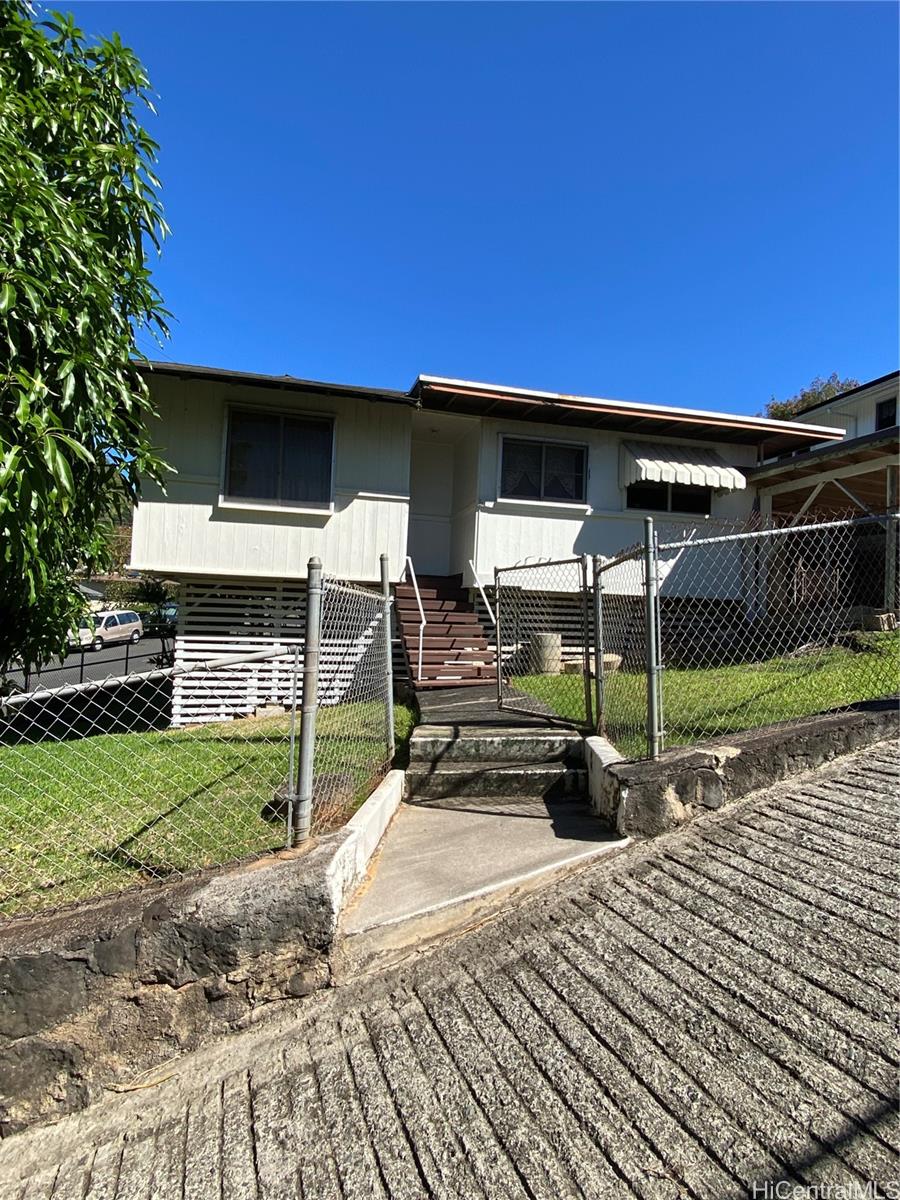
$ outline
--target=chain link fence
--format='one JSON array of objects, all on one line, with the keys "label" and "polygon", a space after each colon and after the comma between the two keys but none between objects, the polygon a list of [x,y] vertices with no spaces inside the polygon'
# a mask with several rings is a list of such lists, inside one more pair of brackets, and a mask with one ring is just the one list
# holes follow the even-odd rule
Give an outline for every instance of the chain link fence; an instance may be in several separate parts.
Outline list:
[{"label": "chain link fence", "polygon": [[495,591],[499,705],[506,710],[560,719],[589,727],[593,721],[591,670],[593,625],[588,574],[588,558],[576,557],[564,560],[519,565],[495,570]]},{"label": "chain link fence", "polygon": [[[208,661],[185,669],[169,666],[13,694],[0,703],[0,915],[27,914],[134,887],[215,864],[224,864],[286,845],[287,827],[276,798],[288,768],[290,716],[282,707],[235,720],[227,710],[237,682],[262,661],[291,669],[292,651],[283,647],[258,654]],[[177,674],[190,675],[192,686],[206,697],[211,719],[205,724],[175,729],[171,724],[173,683]]]},{"label": "chain link fence", "polygon": [[[148,656],[142,643],[116,653],[78,655],[27,679],[14,673],[6,682],[12,693],[0,699],[0,917],[27,915],[281,849],[341,825],[389,767],[394,751],[389,596],[328,577],[318,583],[316,626],[255,651],[190,662],[173,661],[170,647]],[[188,723],[176,711],[179,692],[190,691],[193,715]],[[304,778],[307,784],[306,825],[300,820]],[[128,670],[135,659],[144,670]]]},{"label": "chain link fence", "polygon": [[[325,828],[337,822],[346,812],[367,795],[388,770],[394,753],[391,617],[392,601],[386,589],[382,594],[326,575],[322,580],[320,648],[311,800],[314,828]],[[308,709],[304,709],[304,721],[309,719]]]},{"label": "chain link fence", "polygon": [[644,746],[646,737],[646,703],[647,697],[645,571],[644,553],[642,547],[635,547],[610,560],[594,559],[594,601],[596,608],[598,636],[597,677],[598,730],[617,746],[636,756]]},{"label": "chain link fence", "polygon": [[888,519],[862,518],[663,543],[653,547],[659,654],[659,727],[666,745],[673,746],[886,697],[898,690],[897,563],[897,521]]}]

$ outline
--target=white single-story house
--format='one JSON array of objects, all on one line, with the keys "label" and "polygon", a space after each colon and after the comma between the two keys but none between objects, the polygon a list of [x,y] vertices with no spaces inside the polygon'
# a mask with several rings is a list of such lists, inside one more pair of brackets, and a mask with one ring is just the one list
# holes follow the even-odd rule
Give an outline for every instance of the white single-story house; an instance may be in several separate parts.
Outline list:
[{"label": "white single-story house", "polygon": [[374,585],[379,579],[381,552],[388,554],[401,635],[419,622],[410,588],[412,573],[429,597],[436,626],[443,608],[463,615],[429,650],[422,685],[481,681],[491,672],[476,585],[492,583],[494,567],[587,554],[611,555],[639,540],[645,515],[689,529],[713,519],[743,520],[759,502],[749,474],[765,461],[843,438],[845,431],[833,422],[785,421],[635,402],[575,396],[423,375],[406,391],[359,387],[169,363],[151,363],[145,368],[158,417],[151,435],[174,470],[165,492],[148,485],[134,516],[131,567],[180,581],[182,591],[176,652],[182,662],[298,639],[302,631],[307,560],[317,554],[329,574]]}]

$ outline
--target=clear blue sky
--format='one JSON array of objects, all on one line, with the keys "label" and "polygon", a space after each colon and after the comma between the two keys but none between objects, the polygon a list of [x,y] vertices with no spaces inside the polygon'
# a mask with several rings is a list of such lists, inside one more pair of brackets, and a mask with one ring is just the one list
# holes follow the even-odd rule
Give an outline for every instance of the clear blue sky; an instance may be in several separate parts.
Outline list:
[{"label": "clear blue sky", "polygon": [[161,103],[151,130],[162,146],[161,169],[171,237],[156,275],[175,320],[166,359],[362,384],[407,387],[419,371],[557,390],[751,412],[833,370],[865,380],[898,367],[898,8],[893,3],[327,4],[103,3],[70,6],[88,32],[120,32],[148,66]]}]

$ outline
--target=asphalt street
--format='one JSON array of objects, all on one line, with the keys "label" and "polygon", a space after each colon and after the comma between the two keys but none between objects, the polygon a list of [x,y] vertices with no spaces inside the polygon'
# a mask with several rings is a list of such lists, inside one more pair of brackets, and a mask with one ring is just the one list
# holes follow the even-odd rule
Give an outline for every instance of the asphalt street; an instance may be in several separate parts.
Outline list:
[{"label": "asphalt street", "polygon": [[900,767],[897,746],[882,744],[712,813],[680,831],[623,851],[535,894],[507,914],[394,970],[301,1000],[292,1011],[161,1070],[146,1088],[0,1144],[0,1195],[4,1200],[277,1198],[478,1197],[718,1199],[804,1194],[763,1189],[787,1181],[813,1189],[806,1195],[878,1196],[869,1183],[897,1181],[897,807]]},{"label": "asphalt street", "polygon": [[129,674],[151,671],[172,650],[173,640],[147,636],[134,645],[127,643],[115,643],[98,650],[74,650],[64,659],[54,659],[39,671],[31,673],[27,681],[23,672],[11,671],[8,676],[20,691],[32,691]]}]

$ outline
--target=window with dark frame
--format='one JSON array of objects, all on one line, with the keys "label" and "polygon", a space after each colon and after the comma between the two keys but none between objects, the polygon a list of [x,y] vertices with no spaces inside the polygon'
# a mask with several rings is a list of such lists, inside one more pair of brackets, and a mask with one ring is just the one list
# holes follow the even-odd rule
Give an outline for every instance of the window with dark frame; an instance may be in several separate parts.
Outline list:
[{"label": "window with dark frame", "polygon": [[875,430],[878,431],[884,429],[890,428],[897,424],[897,397],[893,397],[877,403],[875,415]]},{"label": "window with dark frame", "polygon": [[323,504],[331,501],[333,423],[330,419],[246,409],[230,409],[227,430],[224,498],[282,505]]},{"label": "window with dark frame", "polygon": [[586,494],[586,447],[559,443],[502,438],[500,494],[501,498],[584,503]]},{"label": "window with dark frame", "polygon": [[626,508],[660,512],[669,512],[709,516],[711,512],[712,491],[710,487],[645,481],[631,484],[626,489]]}]

